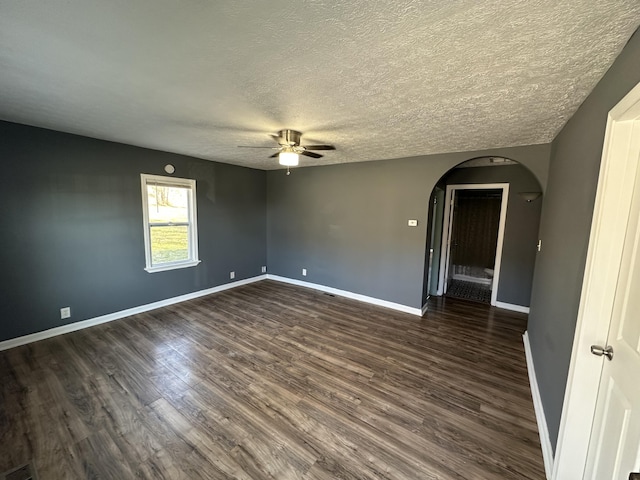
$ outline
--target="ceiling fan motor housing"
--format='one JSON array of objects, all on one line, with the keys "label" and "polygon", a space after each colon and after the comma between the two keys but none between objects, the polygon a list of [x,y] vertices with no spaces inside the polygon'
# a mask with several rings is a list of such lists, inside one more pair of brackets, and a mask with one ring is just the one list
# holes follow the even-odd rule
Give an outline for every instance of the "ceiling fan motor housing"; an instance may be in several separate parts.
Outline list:
[{"label": "ceiling fan motor housing", "polygon": [[293,130],[285,129],[278,132],[278,142],[280,145],[295,146],[299,146],[301,137],[301,132]]}]

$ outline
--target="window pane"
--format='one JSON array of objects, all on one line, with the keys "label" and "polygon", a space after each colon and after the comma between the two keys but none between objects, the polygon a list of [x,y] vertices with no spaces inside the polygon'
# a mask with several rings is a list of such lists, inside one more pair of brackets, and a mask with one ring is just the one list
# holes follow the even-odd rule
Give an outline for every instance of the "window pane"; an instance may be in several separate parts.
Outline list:
[{"label": "window pane", "polygon": [[156,265],[169,262],[184,261],[189,259],[189,252],[188,231],[189,227],[185,226],[151,226],[150,231],[151,249],[152,265]]},{"label": "window pane", "polygon": [[199,264],[198,249],[196,203],[196,184],[195,180],[141,174],[143,204],[144,210],[145,246],[146,270],[150,273],[159,272],[172,269],[190,267]]},{"label": "window pane", "polygon": [[188,209],[188,201],[189,189],[181,187],[147,184],[149,223],[169,223],[167,222],[183,223],[188,222],[189,218]]}]

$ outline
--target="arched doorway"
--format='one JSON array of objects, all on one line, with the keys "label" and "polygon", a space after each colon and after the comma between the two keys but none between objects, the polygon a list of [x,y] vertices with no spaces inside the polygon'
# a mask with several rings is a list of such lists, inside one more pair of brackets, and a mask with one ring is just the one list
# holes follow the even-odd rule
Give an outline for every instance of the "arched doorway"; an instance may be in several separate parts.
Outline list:
[{"label": "arched doorway", "polygon": [[428,223],[425,275],[425,297],[436,295],[453,296],[518,311],[528,312],[535,259],[541,207],[541,186],[533,174],[525,167],[514,160],[504,157],[487,156],[470,159],[456,166],[443,175],[432,191]]}]

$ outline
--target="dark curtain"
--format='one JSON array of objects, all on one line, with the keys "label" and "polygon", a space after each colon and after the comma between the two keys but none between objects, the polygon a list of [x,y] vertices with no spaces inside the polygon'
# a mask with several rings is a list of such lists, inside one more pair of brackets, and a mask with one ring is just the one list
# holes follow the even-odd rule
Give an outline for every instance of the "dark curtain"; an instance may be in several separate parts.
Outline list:
[{"label": "dark curtain", "polygon": [[462,191],[457,195],[452,230],[452,264],[494,269],[501,204],[501,194],[484,191]]}]

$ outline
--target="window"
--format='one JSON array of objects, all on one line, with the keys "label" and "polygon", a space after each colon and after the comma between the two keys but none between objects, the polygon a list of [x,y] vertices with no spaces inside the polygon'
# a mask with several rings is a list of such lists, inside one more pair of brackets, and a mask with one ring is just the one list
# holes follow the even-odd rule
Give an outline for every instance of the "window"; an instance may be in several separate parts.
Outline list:
[{"label": "window", "polygon": [[141,174],[146,266],[145,271],[154,272],[193,266],[199,264],[197,242],[196,211],[196,187],[195,180]]}]

